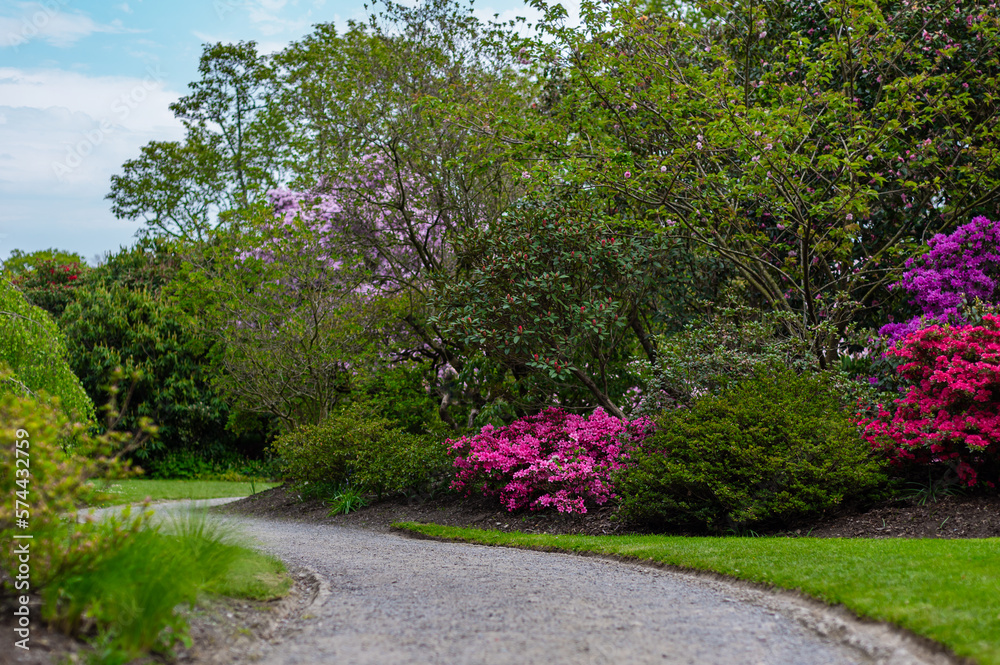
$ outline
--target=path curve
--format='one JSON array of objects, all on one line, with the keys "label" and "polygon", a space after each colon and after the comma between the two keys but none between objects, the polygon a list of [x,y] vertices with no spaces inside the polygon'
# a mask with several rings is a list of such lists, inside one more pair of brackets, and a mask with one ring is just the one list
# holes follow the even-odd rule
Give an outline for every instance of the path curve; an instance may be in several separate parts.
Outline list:
[{"label": "path curve", "polygon": [[752,665],[839,665],[843,664],[936,665],[956,662],[887,627],[853,620],[846,612],[830,610],[783,595],[693,575],[605,559],[407,538],[401,535],[309,523],[251,518],[231,518],[264,549],[295,565],[317,572],[325,588],[311,608],[253,659],[266,665],[311,665],[322,662],[343,665],[509,665],[687,664]]}]

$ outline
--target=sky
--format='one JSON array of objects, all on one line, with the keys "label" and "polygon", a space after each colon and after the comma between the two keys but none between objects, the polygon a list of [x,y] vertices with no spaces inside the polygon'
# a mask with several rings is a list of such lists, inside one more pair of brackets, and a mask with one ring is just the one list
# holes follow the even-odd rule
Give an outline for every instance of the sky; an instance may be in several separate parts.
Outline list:
[{"label": "sky", "polygon": [[[362,20],[365,15],[363,0],[133,0],[104,2],[79,0],[0,1],[0,261],[15,248],[26,252],[54,248],[78,253],[93,264],[110,251],[132,244],[141,223],[115,219],[106,200],[111,178],[126,160],[136,157],[147,142],[183,139],[183,129],[168,107],[184,93],[195,78],[203,43],[257,41],[260,52],[273,53],[308,34],[315,24],[332,22],[344,29],[349,19]],[[475,13],[482,18],[536,15],[518,0],[477,0]]]}]

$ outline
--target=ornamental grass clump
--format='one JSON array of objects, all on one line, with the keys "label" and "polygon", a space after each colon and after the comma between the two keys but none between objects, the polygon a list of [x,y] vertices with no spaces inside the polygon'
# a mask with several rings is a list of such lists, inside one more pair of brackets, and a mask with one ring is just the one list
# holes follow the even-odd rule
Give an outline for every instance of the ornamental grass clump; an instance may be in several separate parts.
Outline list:
[{"label": "ornamental grass clump", "polygon": [[877,448],[886,451],[899,466],[936,466],[947,472],[952,470],[963,484],[973,488],[982,479],[988,487],[994,487],[1000,471],[1000,315],[983,315],[981,325],[947,326],[936,325],[908,334],[886,353],[904,363],[896,370],[906,383],[904,396],[894,401],[893,405],[876,405],[876,415],[861,421],[865,439]]},{"label": "ornamental grass clump", "polygon": [[478,435],[446,441],[449,450],[455,457],[454,465],[458,470],[451,487],[470,495],[479,492],[486,496],[499,496],[501,503],[510,511],[527,508],[535,510],[554,506],[559,512],[587,513],[587,501],[601,506],[615,496],[610,475],[622,467],[631,448],[646,437],[651,428],[651,422],[644,418],[628,421],[611,416],[599,407],[587,418],[553,407],[535,415],[522,418],[504,427],[485,426]]}]

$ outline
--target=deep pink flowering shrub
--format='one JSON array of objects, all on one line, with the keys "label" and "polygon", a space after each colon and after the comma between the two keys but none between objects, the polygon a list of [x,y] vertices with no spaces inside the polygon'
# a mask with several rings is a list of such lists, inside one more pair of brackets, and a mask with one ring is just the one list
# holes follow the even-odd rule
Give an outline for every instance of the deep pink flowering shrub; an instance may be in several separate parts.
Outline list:
[{"label": "deep pink flowering shrub", "polygon": [[541,413],[520,419],[504,427],[485,426],[478,435],[445,442],[455,459],[454,465],[458,470],[451,487],[470,495],[480,490],[486,496],[499,496],[502,503],[511,511],[527,507],[534,510],[552,506],[561,512],[586,513],[586,500],[601,506],[615,496],[609,477],[612,472],[621,468],[631,447],[641,441],[652,429],[651,422],[645,418],[629,421],[610,416],[599,407],[588,418],[568,413],[558,408],[550,408]]},{"label": "deep pink flowering shrub", "polygon": [[913,296],[911,303],[921,308],[921,315],[907,322],[889,324],[880,329],[880,334],[898,340],[930,323],[964,323],[959,310],[963,303],[978,299],[992,303],[997,301],[998,278],[1000,278],[1000,224],[980,215],[948,235],[938,234],[928,241],[929,252],[921,256],[909,259],[905,264],[908,269],[901,280],[892,288],[902,288]]},{"label": "deep pink flowering shrub", "polygon": [[920,464],[946,464],[954,468],[963,483],[973,487],[984,473],[990,474],[989,485],[993,484],[1000,459],[1000,315],[984,315],[982,325],[948,326],[934,325],[906,336],[886,353],[904,361],[897,369],[901,376],[911,384],[902,398],[895,400],[895,409],[878,404],[876,416],[861,420],[865,438],[877,448],[883,449],[897,462],[911,461]]}]

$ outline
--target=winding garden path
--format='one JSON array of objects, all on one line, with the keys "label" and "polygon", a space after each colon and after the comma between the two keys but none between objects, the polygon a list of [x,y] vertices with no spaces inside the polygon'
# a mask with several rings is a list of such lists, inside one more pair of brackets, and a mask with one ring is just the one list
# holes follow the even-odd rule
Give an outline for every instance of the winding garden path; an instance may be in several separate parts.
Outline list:
[{"label": "winding garden path", "polygon": [[260,662],[270,665],[357,664],[538,665],[641,664],[645,663],[745,665],[885,663],[894,665],[953,662],[882,626],[864,623],[814,604],[728,582],[603,559],[412,539],[396,534],[290,521],[237,518],[242,530],[291,565],[311,568],[320,578],[322,591],[308,611],[265,644]]}]

